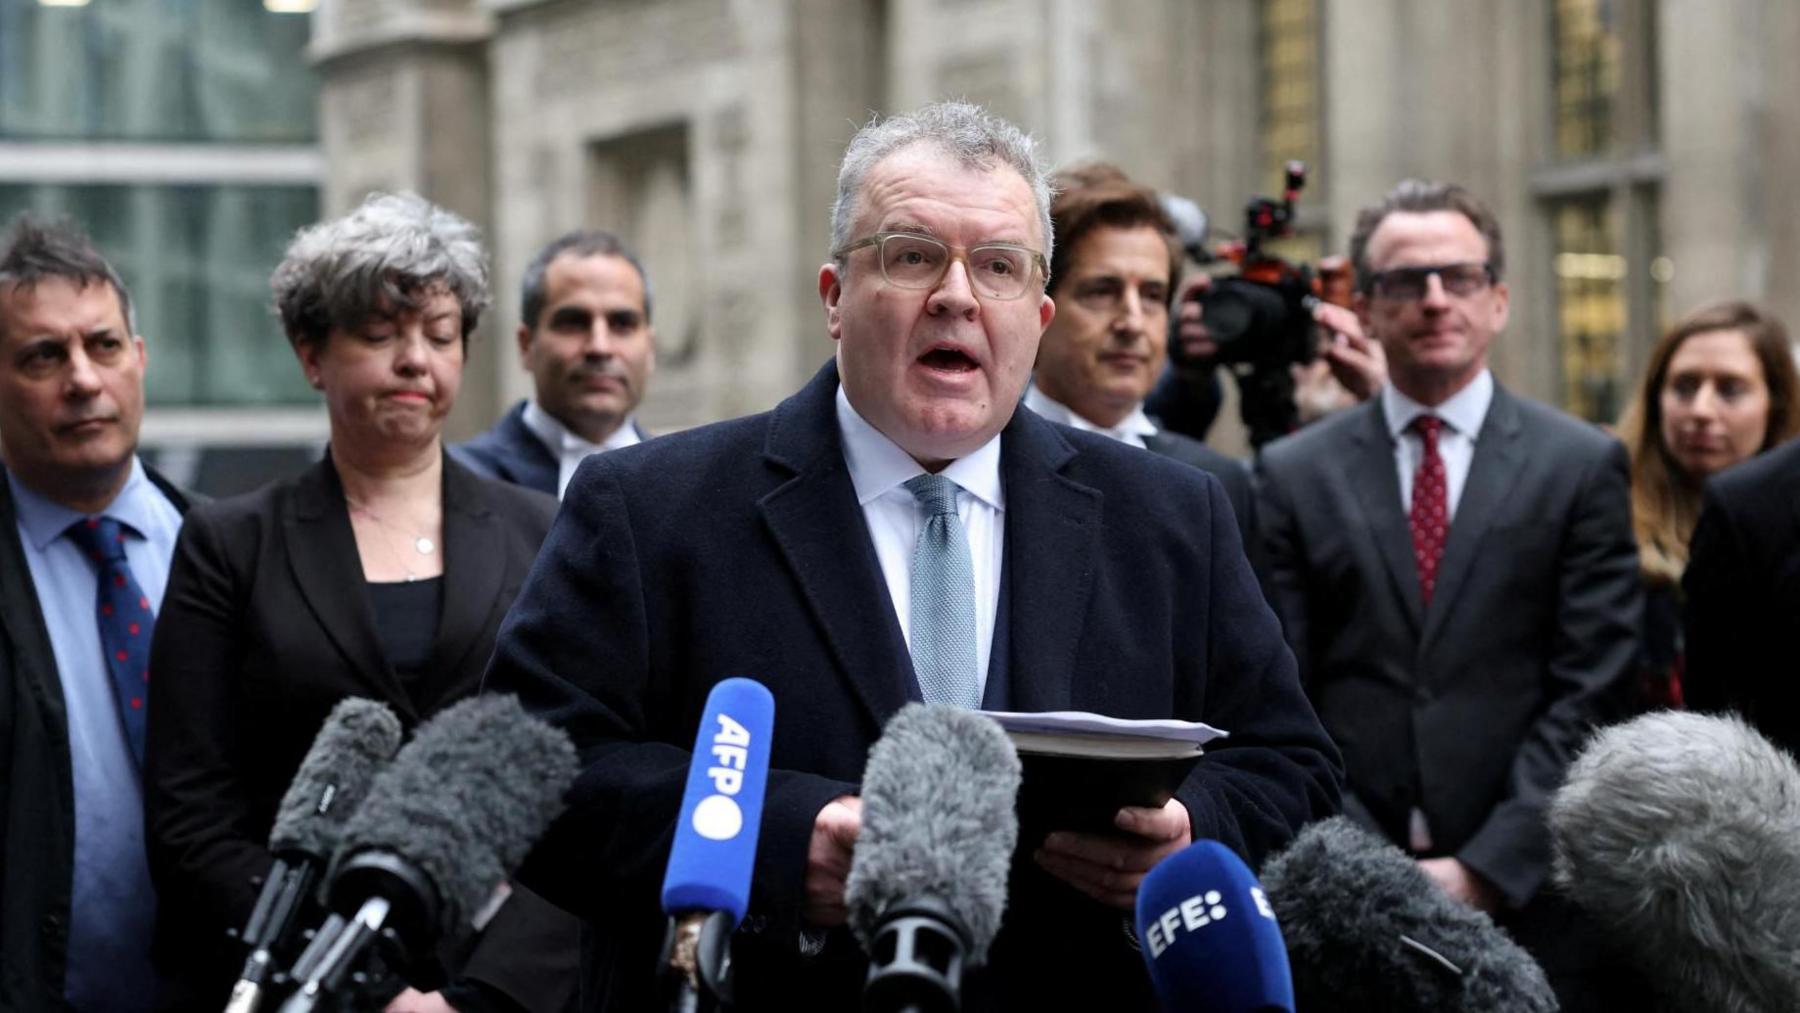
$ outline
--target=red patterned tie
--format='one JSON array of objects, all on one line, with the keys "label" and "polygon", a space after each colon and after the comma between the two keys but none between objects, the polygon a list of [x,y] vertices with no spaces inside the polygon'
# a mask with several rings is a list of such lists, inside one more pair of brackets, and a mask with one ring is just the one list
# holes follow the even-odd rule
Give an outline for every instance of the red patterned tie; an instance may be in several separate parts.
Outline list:
[{"label": "red patterned tie", "polygon": [[1446,472],[1438,447],[1438,438],[1444,423],[1442,419],[1431,415],[1420,415],[1409,426],[1421,436],[1423,454],[1413,479],[1409,522],[1423,603],[1429,605],[1434,591],[1438,568],[1444,550],[1449,523]]}]

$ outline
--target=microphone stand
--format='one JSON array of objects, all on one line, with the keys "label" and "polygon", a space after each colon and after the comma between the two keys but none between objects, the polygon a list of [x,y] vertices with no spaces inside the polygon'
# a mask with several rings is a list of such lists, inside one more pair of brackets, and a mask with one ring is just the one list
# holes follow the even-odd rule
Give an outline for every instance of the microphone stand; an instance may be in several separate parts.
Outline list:
[{"label": "microphone stand", "polygon": [[902,902],[887,912],[876,931],[870,954],[882,954],[883,958],[872,958],[864,992],[864,1008],[871,1013],[955,1013],[961,1009],[961,984],[969,943],[958,919],[941,900],[931,897],[915,897]]},{"label": "microphone stand", "polygon": [[659,968],[672,1013],[712,1013],[729,1008],[733,1002],[730,938],[734,928],[732,914],[724,911],[690,912],[671,917],[659,960]]}]

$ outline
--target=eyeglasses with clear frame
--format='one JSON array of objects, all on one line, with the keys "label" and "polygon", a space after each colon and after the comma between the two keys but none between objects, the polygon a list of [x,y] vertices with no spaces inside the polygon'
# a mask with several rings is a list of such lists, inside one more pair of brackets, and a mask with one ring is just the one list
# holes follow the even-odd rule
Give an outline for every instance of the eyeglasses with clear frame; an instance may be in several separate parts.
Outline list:
[{"label": "eyeglasses with clear frame", "polygon": [[1368,290],[1379,297],[1398,302],[1410,302],[1423,298],[1427,291],[1429,277],[1436,275],[1445,292],[1451,296],[1466,297],[1478,293],[1495,282],[1492,263],[1464,262],[1450,264],[1395,268],[1373,273],[1368,277]]},{"label": "eyeglasses with clear frame", "polygon": [[1019,299],[1030,290],[1034,267],[1040,277],[1048,272],[1043,253],[1016,244],[988,243],[964,249],[953,247],[931,236],[909,232],[881,232],[847,245],[833,253],[834,258],[845,259],[852,252],[867,247],[875,247],[883,278],[890,284],[904,289],[927,290],[936,288],[946,274],[952,260],[963,259],[973,290],[982,298],[1004,300]]}]

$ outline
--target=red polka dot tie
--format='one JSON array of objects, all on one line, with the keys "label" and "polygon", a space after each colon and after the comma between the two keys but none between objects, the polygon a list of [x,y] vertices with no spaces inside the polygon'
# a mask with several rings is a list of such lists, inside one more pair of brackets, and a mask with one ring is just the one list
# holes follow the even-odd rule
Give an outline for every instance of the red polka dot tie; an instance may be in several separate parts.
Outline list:
[{"label": "red polka dot tie", "polygon": [[1423,446],[1423,454],[1413,479],[1409,522],[1423,603],[1429,605],[1433,595],[1439,563],[1444,550],[1449,523],[1446,471],[1438,446],[1438,438],[1444,424],[1441,418],[1422,414],[1414,419],[1409,427],[1420,435]]},{"label": "red polka dot tie", "polygon": [[149,675],[148,666],[154,617],[149,600],[133,577],[125,552],[125,533],[119,521],[104,517],[81,520],[70,526],[65,533],[94,563],[98,576],[96,615],[101,643],[117,696],[128,743],[139,764],[143,760]]}]

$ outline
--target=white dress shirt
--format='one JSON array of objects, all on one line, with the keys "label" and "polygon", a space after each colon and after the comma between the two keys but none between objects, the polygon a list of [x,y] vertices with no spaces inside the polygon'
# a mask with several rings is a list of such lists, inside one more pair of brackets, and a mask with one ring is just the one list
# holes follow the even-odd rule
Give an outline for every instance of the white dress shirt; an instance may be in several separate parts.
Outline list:
[{"label": "white dress shirt", "polygon": [[[836,400],[836,411],[848,469],[902,633],[910,649],[911,566],[924,513],[903,483],[926,472],[913,458],[856,412],[840,385]],[[998,434],[979,449],[949,464],[940,474],[957,484],[957,511],[970,545],[975,589],[977,672],[985,689],[996,617],[1003,554],[1004,498],[999,471],[1001,438]]]},{"label": "white dress shirt", "polygon": [[559,462],[557,497],[561,498],[576,469],[584,459],[594,453],[631,446],[641,442],[634,416],[627,417],[603,443],[595,444],[575,434],[531,399],[522,413],[522,421],[544,444]]},{"label": "white dress shirt", "polygon": [[1147,449],[1146,437],[1155,435],[1159,430],[1144,413],[1140,404],[1115,427],[1108,428],[1097,425],[1044,393],[1033,382],[1027,389],[1023,402],[1025,406],[1046,419],[1086,431],[1097,433],[1136,447]]},{"label": "white dress shirt", "polygon": [[1435,408],[1424,406],[1404,395],[1390,384],[1381,389],[1381,404],[1389,434],[1393,437],[1402,508],[1410,511],[1413,480],[1423,456],[1423,437],[1407,429],[1418,415],[1433,414],[1445,421],[1438,438],[1438,449],[1446,470],[1447,508],[1453,521],[1472,462],[1476,439],[1493,399],[1494,382],[1490,371],[1484,369],[1474,380]]}]

